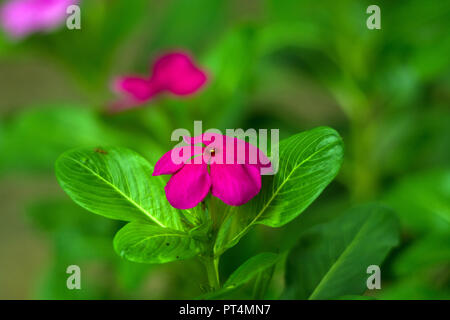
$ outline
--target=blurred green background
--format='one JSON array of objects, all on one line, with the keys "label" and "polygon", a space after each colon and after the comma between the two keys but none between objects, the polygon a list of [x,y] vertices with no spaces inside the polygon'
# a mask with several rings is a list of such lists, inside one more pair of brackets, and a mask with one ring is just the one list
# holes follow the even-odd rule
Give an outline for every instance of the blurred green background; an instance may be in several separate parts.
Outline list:
[{"label": "blurred green background", "polygon": [[[382,266],[382,289],[366,293],[381,299],[450,299],[450,1],[412,1],[214,0],[81,0],[82,29],[70,31],[63,27],[51,33],[33,35],[19,41],[10,41],[4,33],[0,37],[0,299],[142,298],[146,299],[191,298],[202,294],[202,286],[193,280],[204,277],[203,270],[197,261],[176,262],[164,265],[139,265],[121,260],[113,251],[111,238],[122,224],[86,212],[71,201],[58,186],[53,171],[54,161],[63,151],[78,146],[119,145],[134,149],[153,162],[171,146],[170,132],[181,127],[193,130],[193,120],[203,120],[203,128],[279,128],[281,138],[321,125],[332,126],[342,135],[346,148],[343,166],[337,178],[312,205],[293,222],[280,229],[257,227],[221,259],[221,272],[226,276],[250,256],[263,251],[281,251],[309,227],[333,219],[350,206],[377,200],[393,208],[401,223],[401,243],[388,257]],[[174,49],[186,49],[212,77],[206,89],[186,100],[165,96],[152,101],[146,106],[115,114],[106,113],[107,107],[115,98],[110,89],[111,79],[116,75],[135,73],[146,75],[155,56]],[[65,286],[66,266],[78,264],[82,271],[82,290],[69,291]],[[381,30],[368,30],[366,7],[375,3],[381,7]],[[271,298],[277,298],[285,287],[283,269],[277,268],[270,291]]]}]

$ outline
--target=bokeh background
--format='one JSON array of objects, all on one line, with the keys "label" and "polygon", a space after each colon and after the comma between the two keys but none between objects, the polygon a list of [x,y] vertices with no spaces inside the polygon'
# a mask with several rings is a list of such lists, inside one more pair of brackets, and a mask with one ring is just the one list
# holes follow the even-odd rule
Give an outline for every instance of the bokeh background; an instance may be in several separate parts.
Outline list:
[{"label": "bokeh background", "polygon": [[[71,202],[58,185],[53,172],[54,161],[63,151],[78,146],[119,145],[134,149],[153,162],[171,146],[170,133],[178,127],[193,129],[193,120],[202,120],[205,128],[278,128],[281,138],[321,125],[331,126],[341,134],[346,146],[344,163],[337,178],[312,205],[293,222],[280,229],[257,227],[221,259],[221,273],[227,275],[254,253],[279,250],[309,226],[332,219],[350,206],[369,201],[381,201],[394,209],[401,225],[401,242],[382,265],[382,289],[366,293],[381,299],[450,299],[450,1],[281,0],[81,0],[81,30],[69,30],[64,26],[51,32],[35,34],[19,40],[10,39],[3,31],[0,36],[0,299],[191,298],[200,295],[203,287],[195,280],[204,277],[203,268],[194,260],[161,265],[140,265],[121,260],[113,251],[111,238],[122,224],[88,213]],[[145,106],[114,114],[107,113],[108,105],[116,99],[109,86],[114,76],[133,73],[148,74],[151,61],[160,54],[175,49],[186,49],[211,76],[208,87],[190,98],[181,99],[166,95],[151,101]],[[66,266],[78,264],[82,271],[82,290],[69,291],[65,286]],[[366,8],[373,3],[381,7],[381,30],[368,30]],[[277,298],[284,288],[283,271],[276,269],[270,294]]]}]

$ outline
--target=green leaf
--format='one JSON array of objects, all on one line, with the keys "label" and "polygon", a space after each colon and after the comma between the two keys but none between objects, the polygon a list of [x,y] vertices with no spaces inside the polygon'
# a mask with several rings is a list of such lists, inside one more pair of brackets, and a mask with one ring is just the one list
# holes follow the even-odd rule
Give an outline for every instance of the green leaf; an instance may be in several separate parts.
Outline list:
[{"label": "green leaf", "polygon": [[[149,46],[148,44],[143,52],[153,52],[169,47],[175,47],[195,49],[201,46],[203,39],[210,36],[216,36],[221,33],[221,29],[226,20],[227,2],[223,0],[214,1],[206,0],[199,0],[195,1],[185,0],[177,0],[174,5],[170,5],[164,8],[164,14],[160,15],[159,23],[153,26],[154,32],[154,37],[148,38]],[[159,6],[154,3],[152,7],[152,11],[156,11]]]},{"label": "green leaf", "polygon": [[[236,289],[256,278],[256,288],[263,291],[267,288],[267,284],[270,280],[272,272],[267,273],[272,269],[279,259],[279,255],[272,253],[261,253],[249,259],[245,262],[232,273],[224,284],[222,288],[214,292],[208,293],[197,298],[200,299],[221,299],[236,298],[230,296],[235,294]],[[270,275],[269,279],[264,279],[264,282],[259,278],[262,276],[267,277],[268,273]]]},{"label": "green leaf", "polygon": [[342,296],[335,299],[337,300],[377,300],[373,297],[360,295],[346,295],[344,296]]},{"label": "green leaf", "polygon": [[270,267],[259,273],[256,279],[253,290],[253,299],[261,300],[264,299],[271,283],[275,270],[276,264],[275,264],[271,267]]},{"label": "green leaf", "polygon": [[450,225],[450,168],[441,168],[422,172],[412,175],[400,180],[386,195],[385,200],[388,204],[394,208],[404,226],[410,230],[419,233],[431,230],[435,230],[443,232],[448,232]]},{"label": "green leaf", "polygon": [[118,228],[118,222],[113,220],[105,219],[99,216],[90,214],[85,210],[66,197],[65,199],[41,199],[32,202],[26,206],[27,216],[33,225],[37,228],[50,234],[55,234],[62,231],[69,232],[78,232],[83,235],[88,236],[97,236],[101,235],[107,237],[114,235]]},{"label": "green leaf", "polygon": [[368,276],[367,267],[371,265],[380,265],[390,250],[397,245],[399,236],[397,219],[390,209],[376,204],[371,204],[353,208],[343,215],[328,223],[314,227],[301,236],[297,245],[289,254],[286,264],[286,287],[285,298],[302,299],[331,299],[342,296],[351,295],[360,295],[367,289],[366,284]]},{"label": "green leaf", "polygon": [[18,114],[2,123],[3,130],[0,140],[0,168],[4,170],[16,169],[51,170],[53,165],[60,154],[71,148],[113,143],[113,138],[106,131],[93,109],[80,105],[60,105],[56,106],[36,106]]},{"label": "green leaf", "polygon": [[177,260],[183,260],[196,256],[201,250],[201,245],[186,233],[167,228],[162,228],[154,225],[137,222],[131,222],[121,229],[116,235],[114,239],[114,249],[119,255],[133,262],[146,263],[165,263]]},{"label": "green leaf", "polygon": [[393,270],[395,275],[401,277],[408,277],[412,274],[417,275],[423,273],[434,274],[440,274],[436,271],[440,268],[449,268],[445,265],[450,261],[450,251],[448,245],[450,242],[450,234],[448,231],[442,234],[436,233],[432,233],[414,240],[410,245],[399,253],[393,263]]},{"label": "green leaf", "polygon": [[215,246],[216,253],[220,254],[237,243],[241,237],[245,235],[254,224],[262,224],[273,227],[280,227],[294,219],[306,209],[320,194],[338,173],[343,157],[343,143],[338,133],[333,129],[326,127],[320,127],[293,136],[281,142],[279,148],[279,171],[273,176],[264,177],[261,192],[246,205],[236,208],[224,222],[219,232]]},{"label": "green leaf", "polygon": [[182,213],[171,206],[166,199],[163,188],[164,182],[161,177],[152,177],[153,168],[146,160],[133,151],[123,148],[112,147],[110,148],[82,148],[69,151],[60,156],[56,163],[56,175],[61,186],[64,190],[77,204],[94,213],[113,219],[129,221],[137,220],[150,221],[163,228],[182,229]]},{"label": "green leaf", "polygon": [[[413,273],[404,278],[401,278],[391,284],[385,288],[377,295],[377,299],[384,300],[450,300],[450,290],[448,285],[448,281],[440,286],[429,279],[420,274],[418,275]],[[448,274],[448,268],[443,270],[441,274]],[[443,277],[439,277],[443,283],[442,278]],[[436,282],[440,281],[433,281]]]},{"label": "green leaf", "polygon": [[255,277],[262,272],[271,267],[277,262],[279,255],[272,253],[261,253],[245,261],[237,270],[232,273],[225,283],[223,287],[226,289],[232,289],[242,285],[246,283]]},{"label": "green leaf", "polygon": [[132,297],[136,298],[136,293],[142,285],[142,284],[146,282],[146,278],[150,276],[152,272],[155,268],[146,264],[142,264],[136,263],[120,258],[115,254],[118,261],[115,265],[115,269],[117,276],[117,280],[118,286],[121,290],[126,292]]},{"label": "green leaf", "polygon": [[149,1],[143,0],[130,1],[126,0],[115,0],[107,3],[102,1],[85,1],[81,2],[82,20],[82,29],[90,30],[89,34],[61,27],[50,34],[35,34],[22,43],[21,48],[24,52],[36,51],[48,55],[51,60],[61,64],[68,69],[75,78],[85,85],[88,90],[97,94],[104,89],[103,85],[111,75],[111,69],[117,65],[117,55],[121,53],[119,49],[126,43],[129,43],[130,37],[145,20],[150,16]]},{"label": "green leaf", "polygon": [[[112,286],[109,277],[99,276],[98,271],[99,267],[107,271],[110,265],[97,262],[93,263],[90,261],[81,261],[75,258],[69,259],[65,257],[55,257],[56,261],[49,262],[49,266],[37,280],[35,286],[34,292],[32,296],[33,299],[55,300],[75,300],[112,299],[110,294],[104,291],[108,286]],[[67,290],[66,281],[69,275],[66,272],[68,266],[75,262],[80,268],[82,273],[81,280],[81,290]]]},{"label": "green leaf", "polygon": [[272,227],[279,227],[291,221],[307,208],[319,195],[338,173],[343,157],[343,146],[341,138],[335,130],[325,127],[320,127],[292,137],[280,143],[280,169],[274,178],[272,188],[266,187],[264,191],[253,204],[258,211],[258,222]]}]

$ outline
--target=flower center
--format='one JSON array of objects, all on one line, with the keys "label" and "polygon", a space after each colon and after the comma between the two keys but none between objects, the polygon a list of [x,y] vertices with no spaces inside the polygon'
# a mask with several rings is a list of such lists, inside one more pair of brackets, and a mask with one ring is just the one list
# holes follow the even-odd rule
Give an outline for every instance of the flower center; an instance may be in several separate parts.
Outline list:
[{"label": "flower center", "polygon": [[213,148],[209,150],[210,154],[212,157],[215,156],[216,151],[215,148]]}]

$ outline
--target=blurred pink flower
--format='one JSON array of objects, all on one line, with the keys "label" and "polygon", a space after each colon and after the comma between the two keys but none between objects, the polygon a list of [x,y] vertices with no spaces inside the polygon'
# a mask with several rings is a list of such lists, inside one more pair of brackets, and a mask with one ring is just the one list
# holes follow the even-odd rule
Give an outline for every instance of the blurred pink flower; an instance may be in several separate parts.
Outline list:
[{"label": "blurred pink flower", "polygon": [[114,83],[114,90],[120,94],[124,94],[125,98],[112,106],[112,110],[119,110],[129,108],[146,102],[158,95],[164,92],[169,92],[177,96],[185,96],[193,94],[203,87],[207,80],[207,76],[205,72],[195,65],[192,59],[188,54],[181,52],[172,52],[164,55],[157,59],[152,68],[152,72],[149,78],[137,76],[126,76],[117,78]]},{"label": "blurred pink flower", "polygon": [[0,9],[0,23],[2,27],[11,37],[18,38],[24,37],[33,32],[51,30],[59,26],[67,17],[66,11],[69,6],[73,4],[77,4],[79,0],[10,0],[2,5]]},{"label": "blurred pink flower", "polygon": [[261,186],[261,172],[267,173],[272,170],[270,161],[263,152],[256,147],[242,140],[232,137],[206,133],[201,136],[184,139],[191,145],[175,148],[162,156],[155,166],[153,176],[172,174],[165,188],[166,197],[172,206],[179,209],[187,209],[195,207],[206,197],[210,190],[212,195],[220,199],[225,203],[232,206],[239,206],[246,203],[259,193]]}]

